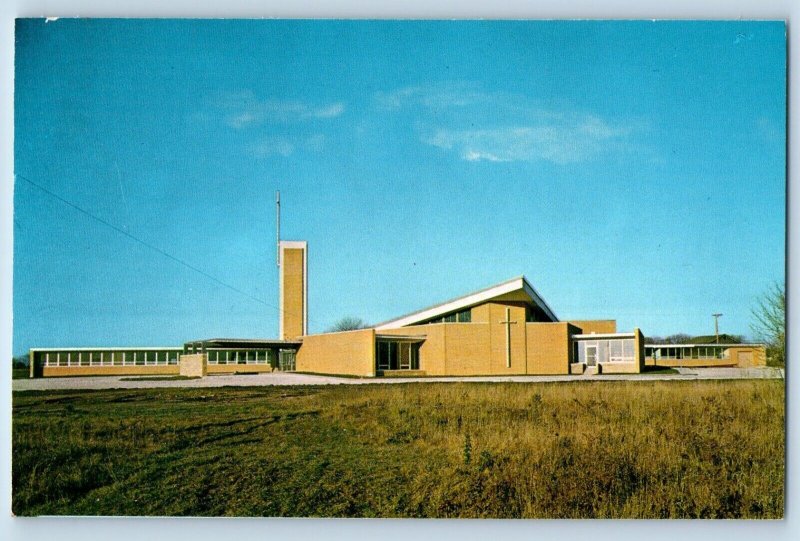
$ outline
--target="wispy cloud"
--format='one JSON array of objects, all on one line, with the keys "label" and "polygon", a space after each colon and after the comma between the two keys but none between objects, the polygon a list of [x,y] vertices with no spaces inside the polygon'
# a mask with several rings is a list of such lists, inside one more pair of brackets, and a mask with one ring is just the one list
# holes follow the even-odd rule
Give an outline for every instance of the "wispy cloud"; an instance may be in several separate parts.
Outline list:
[{"label": "wispy cloud", "polygon": [[421,142],[457,154],[462,160],[497,162],[530,161],[542,160],[562,164],[584,161],[611,152],[640,147],[631,141],[631,135],[642,127],[642,123],[607,119],[596,114],[546,107],[523,95],[484,91],[476,85],[462,82],[429,86],[408,86],[388,92],[376,93],[374,97],[379,108],[391,113],[402,108],[416,116],[413,125]]},{"label": "wispy cloud", "polygon": [[319,134],[314,134],[304,138],[295,139],[277,138],[265,138],[250,147],[252,155],[258,158],[262,158],[274,156],[289,157],[299,150],[307,150],[313,152],[319,152],[323,151],[326,141],[325,135]]},{"label": "wispy cloud", "polygon": [[619,146],[621,142],[631,131],[630,127],[612,125],[596,117],[592,117],[550,120],[524,125],[517,125],[480,129],[437,129],[433,133],[421,135],[421,141],[441,149],[456,152],[463,160],[501,162],[543,160],[561,164],[583,161],[589,159],[612,146]]},{"label": "wispy cloud", "polygon": [[344,112],[345,108],[344,103],[338,102],[320,108],[312,109],[305,113],[305,117],[322,118],[334,118],[340,116]]},{"label": "wispy cloud", "polygon": [[375,93],[374,98],[376,103],[380,108],[389,109],[398,109],[405,106],[420,105],[429,108],[463,107],[480,103],[485,103],[491,96],[484,92],[481,92],[475,84],[464,82],[452,82],[432,85],[409,86],[389,91]]},{"label": "wispy cloud", "polygon": [[224,120],[229,126],[238,129],[267,122],[280,123],[287,123],[305,120],[322,119],[331,119],[339,116],[344,113],[346,107],[343,102],[337,102],[322,104],[314,104],[299,100],[258,99],[251,90],[227,95],[219,101],[217,105],[224,115]]}]

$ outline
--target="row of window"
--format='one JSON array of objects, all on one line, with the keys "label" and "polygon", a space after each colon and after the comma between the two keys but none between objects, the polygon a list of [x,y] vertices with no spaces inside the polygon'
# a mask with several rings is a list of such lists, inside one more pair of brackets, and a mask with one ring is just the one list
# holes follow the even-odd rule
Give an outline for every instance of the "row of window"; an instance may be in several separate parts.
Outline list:
[{"label": "row of window", "polygon": [[207,350],[208,364],[218,364],[222,365],[229,364],[274,364],[275,354],[272,350]]},{"label": "row of window", "polygon": [[176,365],[181,351],[153,351],[131,350],[129,351],[75,351],[45,352],[39,354],[44,366],[50,367],[63,366],[136,366],[159,365]]},{"label": "row of window", "polygon": [[579,341],[575,343],[577,362],[584,363],[590,366],[594,366],[598,363],[615,362],[635,362],[636,358],[635,351],[635,343],[634,339],[611,339],[609,340],[603,340]]},{"label": "row of window", "polygon": [[680,359],[718,359],[727,358],[727,350],[722,347],[716,346],[685,348],[672,347],[650,348],[646,346],[647,356],[656,359],[671,359],[675,360]]},{"label": "row of window", "polygon": [[430,324],[441,323],[452,323],[456,322],[461,323],[467,323],[471,322],[471,309],[466,309],[461,311],[452,313],[426,322]]},{"label": "row of window", "polygon": [[[37,359],[43,366],[50,367],[111,366],[129,366],[178,365],[181,350],[168,351],[160,350],[127,350],[125,351],[76,351],[40,352]],[[277,365],[276,352],[269,350],[207,350],[209,364],[268,364]],[[290,359],[283,362],[288,365],[293,365],[293,354]]]},{"label": "row of window", "polygon": [[[457,322],[461,323],[466,322],[466,323],[471,322],[471,309],[466,309],[461,311],[452,313],[426,322],[430,324],[437,323],[448,323]],[[549,321],[549,320],[541,309],[528,306],[526,307],[525,319],[527,323],[542,321]]]}]

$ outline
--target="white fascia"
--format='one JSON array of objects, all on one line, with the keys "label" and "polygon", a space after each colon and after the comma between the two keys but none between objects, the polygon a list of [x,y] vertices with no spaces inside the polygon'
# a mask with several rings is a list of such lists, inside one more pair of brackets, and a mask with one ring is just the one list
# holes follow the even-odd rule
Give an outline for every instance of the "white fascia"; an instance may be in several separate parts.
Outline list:
[{"label": "white fascia", "polygon": [[83,351],[183,351],[182,347],[169,346],[171,347],[75,347],[53,348],[30,348],[31,352],[74,352]]},{"label": "white fascia", "polygon": [[392,320],[382,323],[375,327],[376,331],[399,328],[410,325],[465,308],[470,307],[514,291],[523,290],[538,306],[544,310],[551,319],[557,322],[559,320],[534,289],[527,281],[523,275],[511,280],[466,296],[462,297]]}]

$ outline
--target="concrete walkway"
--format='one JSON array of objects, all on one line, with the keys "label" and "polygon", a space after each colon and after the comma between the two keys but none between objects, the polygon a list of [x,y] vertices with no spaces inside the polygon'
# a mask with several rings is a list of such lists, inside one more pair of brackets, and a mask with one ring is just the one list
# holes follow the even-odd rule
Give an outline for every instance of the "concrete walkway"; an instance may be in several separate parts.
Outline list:
[{"label": "concrete walkway", "polygon": [[37,390],[110,389],[157,388],[186,387],[191,388],[237,386],[338,385],[417,383],[469,382],[518,382],[522,383],[600,381],[677,381],[700,380],[763,379],[784,379],[783,369],[769,368],[698,368],[686,369],[680,368],[678,374],[602,375],[590,376],[510,376],[454,377],[382,378],[349,378],[280,372],[250,375],[221,375],[189,380],[167,380],[155,381],[133,376],[40,378],[32,379],[17,379],[12,381],[12,391]]}]

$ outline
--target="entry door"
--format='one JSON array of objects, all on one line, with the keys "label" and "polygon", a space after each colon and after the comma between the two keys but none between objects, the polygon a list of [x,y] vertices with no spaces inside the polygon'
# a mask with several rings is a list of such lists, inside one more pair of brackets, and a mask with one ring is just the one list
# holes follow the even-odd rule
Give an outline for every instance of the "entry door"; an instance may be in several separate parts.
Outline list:
[{"label": "entry door", "polygon": [[597,345],[590,345],[592,346],[586,345],[586,356],[587,366],[595,366],[597,363]]},{"label": "entry door", "polygon": [[279,367],[281,371],[295,371],[295,362],[296,356],[295,351],[280,350],[279,355]]}]

